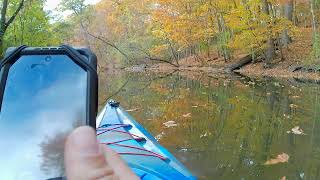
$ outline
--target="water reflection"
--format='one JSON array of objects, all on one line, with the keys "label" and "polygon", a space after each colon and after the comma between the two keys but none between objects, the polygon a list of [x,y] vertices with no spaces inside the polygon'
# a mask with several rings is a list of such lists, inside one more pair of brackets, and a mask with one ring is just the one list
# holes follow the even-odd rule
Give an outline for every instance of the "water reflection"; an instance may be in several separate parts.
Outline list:
[{"label": "water reflection", "polygon": [[[119,91],[113,98],[119,100],[126,109],[138,109],[130,113],[152,133],[166,147],[172,152],[196,174],[203,179],[279,179],[285,175],[288,179],[318,179],[320,171],[320,132],[316,130],[319,128],[319,113],[320,103],[319,98],[320,86],[312,84],[303,84],[293,81],[278,81],[271,79],[252,79],[238,76],[224,77],[215,77],[204,74],[182,74],[177,72],[172,75],[146,74],[141,73],[129,74],[124,73],[107,75],[101,79],[100,103],[103,104],[104,97],[108,97],[115,92]],[[289,162],[285,163],[267,166],[263,164],[268,160],[284,152],[290,156]],[[300,126],[307,135],[304,136],[286,133],[296,126]],[[178,126],[168,127],[164,123],[174,121]],[[120,90],[118,89],[128,80],[126,86]]]}]

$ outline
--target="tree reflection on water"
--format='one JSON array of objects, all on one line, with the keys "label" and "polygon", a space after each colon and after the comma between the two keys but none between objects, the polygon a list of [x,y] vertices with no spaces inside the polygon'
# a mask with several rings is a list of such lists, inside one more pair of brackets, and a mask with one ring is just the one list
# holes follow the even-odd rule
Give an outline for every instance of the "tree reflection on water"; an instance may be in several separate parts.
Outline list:
[{"label": "tree reflection on water", "polygon": [[[124,109],[139,109],[139,111],[130,112],[146,129],[159,139],[160,143],[166,147],[194,173],[201,178],[206,179],[279,179],[285,175],[288,179],[301,179],[302,175],[306,179],[318,179],[320,175],[320,131],[316,131],[320,126],[319,114],[320,104],[320,86],[316,84],[306,84],[284,80],[250,78],[238,76],[216,77],[212,75],[177,72],[169,76],[145,72],[141,73],[127,73],[123,73],[106,75],[105,79],[100,79],[100,102],[104,101],[103,97],[107,97],[114,92],[118,92],[113,98],[121,102]],[[290,158],[288,162],[280,164],[265,166],[264,163],[282,153],[286,153]],[[299,125],[307,135],[302,136],[286,132]],[[167,122],[175,122],[176,126],[169,127],[165,126]],[[121,86],[129,79],[125,86]]]}]

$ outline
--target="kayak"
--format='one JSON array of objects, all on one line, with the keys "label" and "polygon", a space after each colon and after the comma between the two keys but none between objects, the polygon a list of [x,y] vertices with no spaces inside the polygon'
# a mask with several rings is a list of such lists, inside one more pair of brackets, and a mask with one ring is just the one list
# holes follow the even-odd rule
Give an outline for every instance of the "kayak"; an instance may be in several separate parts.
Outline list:
[{"label": "kayak", "polygon": [[132,117],[125,111],[121,108],[119,102],[110,100],[101,111],[97,118],[97,137],[100,143],[107,145],[117,152],[125,160],[128,165],[135,173],[139,177],[144,180],[172,179],[177,180],[192,179],[196,179],[188,169],[171,154],[171,153],[158,143],[156,139]]}]

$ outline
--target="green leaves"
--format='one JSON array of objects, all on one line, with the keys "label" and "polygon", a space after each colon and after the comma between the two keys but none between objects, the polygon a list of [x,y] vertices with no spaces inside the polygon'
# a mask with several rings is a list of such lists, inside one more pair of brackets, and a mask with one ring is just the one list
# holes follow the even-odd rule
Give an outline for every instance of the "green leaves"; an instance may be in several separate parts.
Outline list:
[{"label": "green leaves", "polygon": [[[44,4],[43,0],[35,0],[31,2],[29,1],[26,2],[24,7],[22,11],[18,14],[15,20],[8,29],[6,33],[4,38],[4,42],[5,48],[12,46],[18,46],[24,44],[31,46],[45,46],[56,45],[60,43],[60,39],[59,35],[55,36],[55,32],[53,30],[53,25],[49,23],[50,19],[48,14],[43,10]],[[9,10],[12,11],[12,9]]]}]

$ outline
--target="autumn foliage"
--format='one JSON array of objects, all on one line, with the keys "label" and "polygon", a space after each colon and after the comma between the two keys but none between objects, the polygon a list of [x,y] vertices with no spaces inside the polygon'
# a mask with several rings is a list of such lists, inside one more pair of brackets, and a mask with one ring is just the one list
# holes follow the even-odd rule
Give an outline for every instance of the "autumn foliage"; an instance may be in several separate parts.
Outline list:
[{"label": "autumn foliage", "polygon": [[[126,63],[138,63],[142,61],[163,61],[178,65],[180,59],[191,56],[199,57],[205,55],[209,57],[213,54],[222,57],[227,61],[232,60],[236,54],[251,54],[254,60],[259,57],[268,63],[277,57],[286,58],[282,52],[283,48],[288,48],[289,44],[294,41],[297,34],[304,28],[311,28],[318,17],[318,6],[315,1],[299,0],[209,0],[205,1],[195,0],[181,0],[177,1],[169,0],[119,0],[115,1],[103,0],[89,9],[86,18],[81,18],[77,21],[86,21],[85,31],[80,26],[76,31],[83,33],[77,33],[76,39],[82,36],[83,41],[92,44],[96,47],[109,46],[107,53],[103,47],[102,54],[106,54],[114,60],[124,59]],[[95,36],[85,38],[84,34],[89,32]],[[314,27],[315,41],[318,28]]]}]

